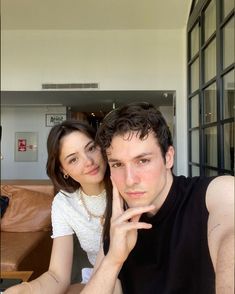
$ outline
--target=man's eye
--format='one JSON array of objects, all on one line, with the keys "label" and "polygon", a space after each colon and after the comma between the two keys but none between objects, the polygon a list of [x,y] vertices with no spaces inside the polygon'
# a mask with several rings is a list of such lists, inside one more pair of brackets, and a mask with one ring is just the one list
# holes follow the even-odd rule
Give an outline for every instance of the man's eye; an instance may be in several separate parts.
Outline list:
[{"label": "man's eye", "polygon": [[113,168],[117,168],[121,166],[121,163],[114,163],[110,165],[112,169]]},{"label": "man's eye", "polygon": [[144,164],[150,162],[150,160],[148,159],[140,159],[138,162],[138,164]]}]

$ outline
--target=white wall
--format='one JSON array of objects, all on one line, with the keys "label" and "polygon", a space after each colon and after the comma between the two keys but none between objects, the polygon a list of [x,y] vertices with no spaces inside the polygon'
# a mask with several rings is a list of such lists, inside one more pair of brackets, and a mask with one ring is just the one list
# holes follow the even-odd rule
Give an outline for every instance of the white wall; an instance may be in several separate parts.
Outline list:
[{"label": "white wall", "polygon": [[[16,108],[8,107],[1,107],[1,114],[2,135],[1,146],[1,153],[3,157],[1,161],[1,179],[48,179],[46,172],[47,151],[46,146],[47,137],[51,127],[46,127],[45,120],[46,114],[61,113],[66,113],[66,107],[14,107]],[[15,132],[38,132],[38,160],[34,162],[15,162]]]},{"label": "white wall", "polygon": [[145,30],[91,31],[87,30],[81,31],[48,31],[33,30],[21,31],[2,31],[1,67],[2,71],[2,90],[41,90],[41,83],[65,83],[98,82],[101,90],[176,90],[176,133],[177,139],[176,150],[181,150],[177,155],[177,174],[187,174],[187,125],[186,90],[186,29],[183,30]]}]

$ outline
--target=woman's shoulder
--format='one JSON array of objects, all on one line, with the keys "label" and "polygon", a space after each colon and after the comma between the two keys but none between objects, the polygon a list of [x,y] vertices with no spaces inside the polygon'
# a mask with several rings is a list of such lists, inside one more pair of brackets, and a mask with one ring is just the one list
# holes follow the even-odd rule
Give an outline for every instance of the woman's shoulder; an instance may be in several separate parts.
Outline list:
[{"label": "woman's shoulder", "polygon": [[67,203],[71,203],[73,201],[76,196],[76,192],[71,193],[60,190],[55,196],[53,200],[53,205],[56,205],[61,203],[63,204]]}]

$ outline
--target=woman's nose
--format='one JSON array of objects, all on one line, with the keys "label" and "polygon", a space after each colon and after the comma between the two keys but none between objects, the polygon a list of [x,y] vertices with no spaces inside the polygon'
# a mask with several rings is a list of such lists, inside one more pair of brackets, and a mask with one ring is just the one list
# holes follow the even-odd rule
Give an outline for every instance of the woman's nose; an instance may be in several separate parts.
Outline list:
[{"label": "woman's nose", "polygon": [[94,162],[94,160],[92,156],[86,155],[85,154],[84,161],[85,165],[89,165],[88,166],[93,164]]}]

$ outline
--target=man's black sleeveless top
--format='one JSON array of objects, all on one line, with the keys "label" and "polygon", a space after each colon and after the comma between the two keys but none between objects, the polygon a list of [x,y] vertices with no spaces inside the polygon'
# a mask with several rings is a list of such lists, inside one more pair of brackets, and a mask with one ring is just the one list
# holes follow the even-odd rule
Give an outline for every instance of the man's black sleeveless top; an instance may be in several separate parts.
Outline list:
[{"label": "man's black sleeveless top", "polygon": [[[209,252],[207,236],[207,229],[208,213],[205,202],[206,189],[213,178],[203,178],[197,177],[191,178],[187,178],[183,176],[178,177],[174,176],[173,183],[168,196],[162,207],[154,217],[149,217],[143,214],[140,220],[154,225],[150,230],[139,230],[137,243],[124,264],[119,274],[119,278],[121,281],[123,293],[134,294],[215,294],[215,274]],[[104,247],[105,255],[108,250],[109,242],[105,242]]]}]

